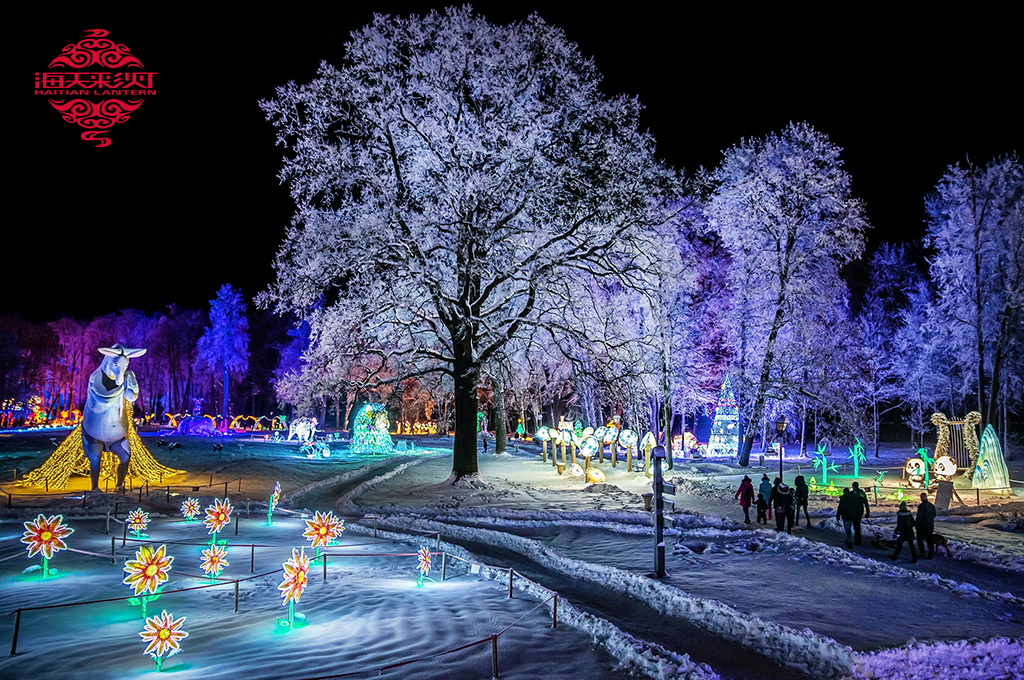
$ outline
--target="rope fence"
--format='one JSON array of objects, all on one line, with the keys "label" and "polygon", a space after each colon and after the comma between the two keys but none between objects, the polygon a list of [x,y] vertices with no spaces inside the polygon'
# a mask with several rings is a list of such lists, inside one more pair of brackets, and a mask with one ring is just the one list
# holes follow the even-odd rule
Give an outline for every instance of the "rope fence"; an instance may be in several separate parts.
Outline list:
[{"label": "rope fence", "polygon": [[[470,564],[470,573],[478,574],[486,569],[498,574],[508,572],[508,598],[514,597],[514,586],[516,577],[550,594],[550,595],[499,631],[483,638],[427,655],[355,671],[305,678],[301,680],[320,680],[374,674],[416,663],[434,659],[490,642],[491,646],[492,678],[498,678],[498,639],[538,609],[552,603],[552,628],[557,628],[559,594],[510,568],[497,567],[480,563],[440,549],[430,552],[431,556],[441,555],[441,581],[447,580],[447,567],[450,560]],[[15,615],[11,646],[11,656],[17,653],[22,614],[26,612],[126,601],[137,597],[133,595],[65,603],[18,608],[4,616]],[[230,579],[218,577],[215,582],[163,591],[158,594],[166,595],[229,586],[234,587],[234,614],[239,612],[239,584],[283,572],[280,568],[247,577]],[[416,557],[420,553],[390,552],[372,553],[324,552],[311,558],[311,562],[321,561],[323,569],[323,581],[327,580],[328,558],[387,557]],[[209,544],[186,541],[161,541],[129,538],[124,540],[139,543],[157,543],[179,545],[204,546]],[[249,547],[253,555],[256,547],[282,549],[280,545],[256,544],[232,544],[229,548]],[[435,537],[440,548],[441,532],[417,531],[423,535]],[[107,555],[68,548],[74,552],[108,559]],[[115,542],[117,538],[112,536],[110,560],[116,562]],[[180,572],[170,572],[175,575],[190,578],[207,578]],[[20,556],[19,552],[0,561]]]}]

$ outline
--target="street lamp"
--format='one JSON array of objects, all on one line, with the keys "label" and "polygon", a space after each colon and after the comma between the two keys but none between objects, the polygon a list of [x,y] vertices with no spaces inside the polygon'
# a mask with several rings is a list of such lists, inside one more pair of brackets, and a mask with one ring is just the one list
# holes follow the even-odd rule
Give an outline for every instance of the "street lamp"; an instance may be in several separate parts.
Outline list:
[{"label": "street lamp", "polygon": [[781,415],[776,419],[775,424],[777,433],[776,435],[776,439],[779,449],[779,478],[781,483],[783,477],[783,448],[781,440],[782,435],[788,425],[788,421],[785,415]]}]

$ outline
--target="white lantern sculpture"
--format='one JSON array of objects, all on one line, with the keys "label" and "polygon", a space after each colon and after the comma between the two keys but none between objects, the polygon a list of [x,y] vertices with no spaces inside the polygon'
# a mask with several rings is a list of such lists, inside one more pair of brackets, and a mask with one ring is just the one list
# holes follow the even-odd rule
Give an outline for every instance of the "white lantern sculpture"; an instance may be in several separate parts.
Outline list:
[{"label": "white lantern sculpture", "polygon": [[539,426],[534,436],[542,441],[542,458],[543,462],[547,463],[547,448],[548,442],[551,438],[547,426]]},{"label": "white lantern sculpture", "polygon": [[[619,434],[618,443],[626,450],[627,470],[632,472],[632,458],[634,449],[639,439],[638,434],[634,431],[628,429],[624,429]],[[613,466],[618,454],[613,457]]]},{"label": "white lantern sculpture", "polygon": [[655,436],[651,431],[645,434],[640,443],[640,448],[643,450],[645,458],[644,468],[644,472],[647,477],[652,477],[652,473],[650,467],[650,458],[652,449],[657,445],[657,440]]},{"label": "white lantern sculpture", "polygon": [[[615,447],[615,443],[618,437],[618,429],[612,425],[605,428],[605,432],[602,441],[604,445],[609,445],[609,451],[612,461],[613,467],[615,467],[617,462],[617,453]],[[602,447],[602,455],[603,453],[603,445]]]}]

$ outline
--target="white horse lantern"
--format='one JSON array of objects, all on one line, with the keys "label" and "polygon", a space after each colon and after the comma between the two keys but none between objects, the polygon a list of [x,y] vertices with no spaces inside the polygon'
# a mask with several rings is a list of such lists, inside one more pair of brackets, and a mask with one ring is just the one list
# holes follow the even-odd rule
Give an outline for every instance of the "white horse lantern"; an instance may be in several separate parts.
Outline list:
[{"label": "white horse lantern", "polygon": [[110,347],[102,347],[98,350],[104,357],[98,369],[89,378],[87,399],[83,410],[82,433],[82,444],[90,465],[92,490],[98,489],[101,455],[104,450],[110,451],[118,458],[117,477],[117,489],[122,490],[129,464],[130,452],[127,436],[129,429],[128,416],[125,406],[125,401],[134,403],[138,396],[139,388],[134,372],[128,370],[129,360],[146,354],[146,349],[129,349],[119,342]]}]

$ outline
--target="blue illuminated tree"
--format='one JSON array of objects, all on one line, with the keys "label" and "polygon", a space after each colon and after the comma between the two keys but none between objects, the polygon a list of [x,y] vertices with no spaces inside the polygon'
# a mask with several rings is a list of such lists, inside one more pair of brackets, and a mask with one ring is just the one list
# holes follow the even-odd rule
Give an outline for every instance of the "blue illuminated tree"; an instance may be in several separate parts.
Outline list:
[{"label": "blue illuminated tree", "polygon": [[848,459],[852,461],[854,466],[854,477],[859,477],[859,464],[866,461],[863,445],[858,438],[855,438],[856,442],[854,446],[848,449],[849,453]]},{"label": "blue illuminated tree", "polygon": [[200,339],[198,346],[198,361],[208,366],[211,370],[223,369],[223,403],[221,415],[227,417],[228,413],[230,372],[243,373],[248,370],[249,353],[248,348],[249,336],[245,302],[240,292],[232,288],[231,284],[224,284],[210,303],[210,325]]},{"label": "blue illuminated tree", "polygon": [[828,451],[826,445],[820,443],[814,456],[814,465],[815,469],[821,469],[822,473],[822,485],[827,485],[828,481],[828,471],[836,472],[837,468],[836,464],[828,459]]}]

